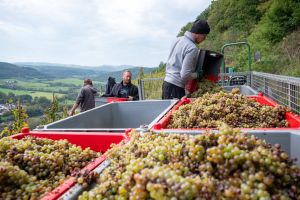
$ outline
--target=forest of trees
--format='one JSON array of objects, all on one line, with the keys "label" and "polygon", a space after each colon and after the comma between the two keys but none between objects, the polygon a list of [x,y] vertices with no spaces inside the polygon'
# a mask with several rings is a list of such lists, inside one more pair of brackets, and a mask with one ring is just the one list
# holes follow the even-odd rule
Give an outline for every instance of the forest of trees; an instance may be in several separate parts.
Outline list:
[{"label": "forest of trees", "polygon": [[[207,19],[211,27],[211,31],[207,38],[200,46],[200,48],[209,49],[219,51],[224,44],[232,42],[245,41],[251,45],[252,54],[256,51],[260,52],[261,58],[259,62],[253,63],[252,70],[294,76],[300,76],[300,1],[298,0],[233,0],[214,0],[208,8],[199,15],[196,19]],[[240,47],[236,48],[229,48],[225,53],[226,64],[232,66],[238,71],[244,71],[248,70],[246,55],[246,48]],[[184,25],[177,36],[183,35],[186,30],[190,30],[192,24],[191,22]]]}]

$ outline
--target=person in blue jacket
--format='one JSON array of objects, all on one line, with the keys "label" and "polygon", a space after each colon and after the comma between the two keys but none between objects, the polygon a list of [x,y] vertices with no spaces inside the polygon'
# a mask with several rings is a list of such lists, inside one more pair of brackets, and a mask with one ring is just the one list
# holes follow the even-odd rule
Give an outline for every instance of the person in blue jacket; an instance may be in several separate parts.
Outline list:
[{"label": "person in blue jacket", "polygon": [[171,99],[175,98],[179,99],[185,96],[185,86],[188,81],[194,79],[201,79],[204,73],[201,71],[196,72],[196,68],[199,51],[197,45],[206,39],[207,34],[210,32],[210,28],[206,20],[196,20],[193,24],[191,30],[185,32],[184,36],[178,38],[173,42],[166,66],[166,75],[163,83],[162,90],[162,99]]}]

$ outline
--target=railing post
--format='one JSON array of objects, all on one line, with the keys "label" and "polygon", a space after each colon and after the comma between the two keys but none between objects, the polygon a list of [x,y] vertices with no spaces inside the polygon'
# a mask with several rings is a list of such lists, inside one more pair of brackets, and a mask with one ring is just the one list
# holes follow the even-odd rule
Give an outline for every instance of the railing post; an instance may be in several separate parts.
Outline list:
[{"label": "railing post", "polygon": [[291,109],[292,107],[291,108],[292,105],[291,100],[292,102],[291,95],[292,95],[291,92],[291,83],[288,83],[288,104]]},{"label": "railing post", "polygon": [[253,70],[251,68],[251,50],[250,46],[248,42],[234,42],[236,43],[231,43],[223,45],[221,49],[221,52],[224,56],[224,58],[222,64],[222,69],[223,73],[225,73],[225,53],[224,55],[225,48],[229,47],[230,46],[242,45],[246,45],[247,47],[248,53],[247,58],[248,56],[248,61],[249,71]]},{"label": "railing post", "polygon": [[143,80],[139,79],[138,80],[138,88],[139,100],[144,100],[142,94],[142,90],[141,81]]},{"label": "railing post", "polygon": [[141,85],[142,91],[141,89],[142,100],[146,99],[145,98],[145,91],[144,84],[144,80],[141,80]]}]

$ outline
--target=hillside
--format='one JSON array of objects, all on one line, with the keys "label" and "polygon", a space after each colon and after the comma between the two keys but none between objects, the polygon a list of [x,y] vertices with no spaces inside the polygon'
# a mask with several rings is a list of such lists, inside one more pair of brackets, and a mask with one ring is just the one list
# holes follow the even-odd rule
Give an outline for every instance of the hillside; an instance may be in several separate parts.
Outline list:
[{"label": "hillside", "polygon": [[[121,81],[122,77],[122,74],[123,70],[118,71],[104,73],[103,71],[101,75],[96,77],[97,80],[102,80],[104,76],[105,77],[110,77],[108,76],[115,77],[118,82]],[[140,68],[138,67],[134,67],[129,69],[132,73],[132,79],[137,79],[139,72]],[[144,73],[149,73],[153,71],[153,68],[144,68],[143,66]],[[105,80],[106,82],[107,78]]]},{"label": "hillside", "polygon": [[[222,46],[227,43],[241,41],[247,41],[251,46],[252,55],[256,52],[260,53],[261,57],[260,61],[255,63],[252,57],[253,70],[295,76],[300,76],[300,1],[288,0],[284,1],[280,0],[238,0],[219,0],[217,1],[212,1],[211,5],[203,12],[198,15],[197,19],[207,19],[210,25],[211,31],[206,40],[199,47],[213,50],[220,51]],[[225,52],[226,65],[234,67],[238,71],[243,71],[248,70],[246,63],[246,47],[232,47]],[[178,36],[182,35],[186,30],[190,30],[191,24],[190,22],[180,29]]]},{"label": "hillside", "polygon": [[34,77],[39,78],[50,78],[52,77],[33,68],[29,67],[22,67],[9,63],[4,62],[0,62],[0,78],[19,78],[17,77],[26,78],[30,78]]},{"label": "hillside", "polygon": [[80,68],[67,67],[58,65],[41,65],[23,65],[25,66],[29,66],[39,71],[52,76],[56,78],[75,77],[88,77],[98,72],[96,70],[88,69],[84,69],[84,67]]},{"label": "hillside", "polygon": [[[124,69],[129,69],[133,75],[133,80],[137,77],[140,67],[137,67],[129,65],[116,66],[108,65],[103,65],[100,67],[88,67],[77,65],[70,65],[47,63],[40,63],[29,62],[25,63],[15,63],[18,65],[7,63],[0,64],[1,69],[3,68],[0,73],[0,77],[5,78],[10,78],[15,77],[15,73],[17,72],[21,74],[25,77],[38,78],[50,78],[54,79],[69,78],[73,78],[73,77],[81,79],[88,77],[95,80],[102,82],[106,82],[109,76],[115,77],[117,81],[121,81],[121,75]],[[154,68],[147,68],[143,67],[145,73],[151,72]]]},{"label": "hillside", "polygon": [[52,67],[68,68],[80,69],[96,71],[111,72],[123,70],[133,68],[139,67],[140,66],[126,65],[108,65],[92,66],[88,66],[69,64],[50,63],[38,62],[17,62],[13,64],[15,64],[19,66],[25,66],[34,68],[39,69],[47,68]]}]

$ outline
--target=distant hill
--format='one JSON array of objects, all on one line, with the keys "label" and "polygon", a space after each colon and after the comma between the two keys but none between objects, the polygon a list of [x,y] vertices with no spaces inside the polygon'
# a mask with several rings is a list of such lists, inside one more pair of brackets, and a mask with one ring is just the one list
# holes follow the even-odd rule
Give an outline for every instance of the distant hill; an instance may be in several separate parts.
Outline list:
[{"label": "distant hill", "polygon": [[[14,63],[20,67],[31,68],[50,77],[59,78],[76,77],[80,78],[84,78],[88,77],[98,81],[105,82],[109,76],[115,77],[117,81],[120,81],[123,70],[128,69],[132,72],[134,80],[137,76],[139,71],[139,67],[128,65],[115,66],[109,65],[104,65],[97,67],[88,67],[77,65],[67,65],[61,64],[45,63],[41,63],[28,62],[24,63]],[[144,73],[150,73],[154,68],[148,68],[144,67]]]},{"label": "distant hill", "polygon": [[95,70],[110,72],[121,71],[126,69],[139,68],[139,66],[125,65],[120,65],[116,66],[110,65],[102,65],[94,68],[97,69]]},{"label": "distant hill", "polygon": [[50,78],[52,77],[48,75],[39,71],[38,70],[31,67],[25,67],[19,66],[9,63],[4,62],[0,62],[0,78],[13,78],[17,77],[28,78],[36,77],[34,78]]},{"label": "distant hill", "polygon": [[[99,76],[96,76],[95,78],[100,81],[107,81],[107,78],[110,76],[116,78],[117,83],[118,82],[121,81],[122,77],[122,74],[123,70],[121,70],[119,71],[109,72],[103,73]],[[138,75],[140,67],[139,69],[139,67],[135,67],[133,68],[129,68],[129,69],[132,73],[132,79],[136,79]],[[144,73],[146,74],[152,72],[154,68],[142,68],[144,69]],[[106,79],[103,79],[104,78]]]},{"label": "distant hill", "polygon": [[58,66],[52,65],[48,66],[44,65],[43,66],[37,65],[22,65],[24,66],[34,68],[34,69],[56,78],[75,77],[87,77],[94,76],[97,72],[98,74],[97,70],[93,70],[89,68],[85,69],[84,67],[80,68],[67,67],[63,66]]},{"label": "distant hill", "polygon": [[66,68],[64,67],[71,68],[87,69],[89,70],[102,71],[109,72],[118,71],[131,68],[136,68],[140,66],[126,65],[107,65],[93,66],[89,66],[70,64],[63,64],[53,63],[35,62],[17,62],[13,64],[15,64],[19,66],[25,66],[29,67],[38,68],[40,69],[44,67],[48,68],[49,67],[57,67]]}]

